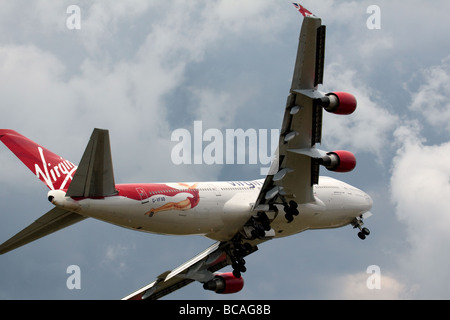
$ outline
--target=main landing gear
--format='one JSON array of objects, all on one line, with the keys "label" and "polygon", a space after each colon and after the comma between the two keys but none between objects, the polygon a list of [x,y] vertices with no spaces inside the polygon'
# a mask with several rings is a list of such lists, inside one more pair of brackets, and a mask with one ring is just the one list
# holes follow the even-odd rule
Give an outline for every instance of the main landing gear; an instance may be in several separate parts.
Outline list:
[{"label": "main landing gear", "polygon": [[367,228],[361,226],[364,224],[362,220],[362,216],[360,217],[358,217],[354,218],[354,219],[351,224],[352,224],[353,228],[357,228],[361,231],[356,235],[362,240],[366,239],[366,236],[370,235],[370,230]]},{"label": "main landing gear", "polygon": [[298,205],[295,201],[291,200],[290,199],[289,203],[285,202],[284,203],[285,218],[287,219],[288,223],[292,222],[294,218],[295,215],[296,217],[299,213],[298,209]]},{"label": "main landing gear", "polygon": [[247,268],[245,266],[245,260],[243,257],[249,254],[255,250],[257,248],[253,248],[251,244],[247,243],[240,243],[240,241],[236,241],[234,244],[234,247],[232,251],[229,255],[232,261],[233,274],[236,278],[240,278],[242,273],[246,272]]}]

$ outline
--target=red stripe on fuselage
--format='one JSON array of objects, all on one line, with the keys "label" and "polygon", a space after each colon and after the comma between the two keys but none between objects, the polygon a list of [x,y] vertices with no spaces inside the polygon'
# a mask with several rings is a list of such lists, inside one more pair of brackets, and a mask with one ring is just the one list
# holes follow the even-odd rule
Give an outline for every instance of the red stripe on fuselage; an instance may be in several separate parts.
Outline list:
[{"label": "red stripe on fuselage", "polygon": [[190,198],[191,208],[198,204],[199,200],[199,191],[196,187],[183,184],[174,183],[175,185],[179,185],[179,188],[172,187],[166,184],[128,184],[116,185],[116,189],[119,191],[118,196],[123,196],[135,200],[141,201],[145,199],[141,195],[138,190],[143,189],[146,193],[147,199],[155,195],[161,195],[173,197],[174,196],[181,193],[188,193],[192,195],[192,198]]}]

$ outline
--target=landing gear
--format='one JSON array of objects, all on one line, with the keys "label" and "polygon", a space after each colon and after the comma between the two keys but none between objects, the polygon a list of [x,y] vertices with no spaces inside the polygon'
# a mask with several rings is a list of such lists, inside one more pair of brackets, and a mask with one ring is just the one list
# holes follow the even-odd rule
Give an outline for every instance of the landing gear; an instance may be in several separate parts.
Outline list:
[{"label": "landing gear", "polygon": [[239,240],[234,243],[234,248],[231,252],[230,257],[232,261],[233,274],[236,278],[240,278],[242,273],[246,272],[247,268],[245,266],[245,260],[243,257],[249,254],[254,251],[255,247],[254,249],[251,244],[247,243],[241,244]]},{"label": "landing gear", "polygon": [[247,240],[262,239],[266,239],[274,237],[274,232],[270,225],[270,220],[265,212],[261,211],[262,212],[258,212],[258,215],[253,216],[245,225],[241,231],[241,235]]},{"label": "landing gear", "polygon": [[233,275],[237,278],[240,278],[241,276],[241,272],[246,272],[247,268],[245,266],[245,260],[242,258],[240,258],[240,261],[232,264],[233,272],[232,271]]},{"label": "landing gear", "polygon": [[241,273],[246,272],[247,269],[245,265],[246,262],[244,257],[253,252],[258,250],[257,246],[245,241],[252,241],[260,239],[267,240],[275,237],[275,232],[270,225],[271,221],[276,217],[278,210],[274,205],[269,205],[269,211],[260,211],[249,219],[240,232],[235,235],[226,251],[228,256],[228,264],[232,265],[234,277],[239,278],[241,277]]},{"label": "landing gear", "polygon": [[298,209],[298,205],[295,201],[291,200],[288,202],[290,203],[284,202],[285,219],[286,218],[288,222],[288,223],[292,222],[294,218],[295,215],[296,217],[299,213]]},{"label": "landing gear", "polygon": [[360,232],[358,232],[358,237],[363,240],[366,238],[366,235],[367,237],[370,233],[369,229],[365,228],[362,228]]},{"label": "landing gear", "polygon": [[363,229],[362,225],[364,224],[362,220],[362,215],[361,217],[357,217],[353,220],[351,224],[352,224],[353,228],[359,228],[360,232],[357,233],[358,237],[362,240],[366,239],[366,236],[370,235],[370,231],[369,229],[364,227]]}]

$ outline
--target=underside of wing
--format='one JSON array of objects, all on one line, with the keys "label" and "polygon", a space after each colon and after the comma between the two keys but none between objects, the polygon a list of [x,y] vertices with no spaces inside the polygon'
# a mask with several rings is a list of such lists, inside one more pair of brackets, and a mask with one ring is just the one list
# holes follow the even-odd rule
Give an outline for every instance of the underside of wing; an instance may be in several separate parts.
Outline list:
[{"label": "underside of wing", "polygon": [[304,203],[313,201],[313,184],[317,183],[319,171],[317,165],[309,154],[291,152],[291,150],[302,150],[315,152],[313,148],[316,143],[320,143],[322,124],[322,109],[313,101],[323,95],[317,92],[317,85],[323,82],[323,73],[325,38],[325,26],[321,26],[321,19],[314,17],[305,17],[301,29],[297,54],[290,93],[287,101],[280,133],[278,150],[273,163],[257,201],[256,206],[273,203],[278,199],[278,203],[286,202],[290,199],[294,199],[298,203]]},{"label": "underside of wing", "polygon": [[297,54],[291,87],[291,90],[312,89],[316,88],[318,84],[323,84],[324,57],[325,53],[325,42],[326,26],[321,24],[321,19],[316,17],[311,16],[304,18],[299,38],[299,42]]},{"label": "underside of wing", "polygon": [[[195,281],[203,283],[205,289],[214,291],[218,293],[233,293],[242,289],[243,283],[242,277],[237,277],[230,273],[215,274],[215,272],[234,262],[235,254],[236,248],[232,242],[216,242],[205,250],[191,259],[171,271],[167,271],[158,276],[156,280],[148,285],[125,297],[121,300],[136,300],[149,299],[153,300],[158,299],[187,285]],[[245,253],[240,253],[241,258],[257,250],[257,247],[248,245]]]},{"label": "underside of wing", "polygon": [[344,172],[351,171],[356,163],[354,155],[347,151],[338,151],[328,152],[317,149],[316,144],[321,143],[322,135],[322,118],[324,109],[328,112],[346,115],[352,113],[356,108],[356,100],[351,94],[340,92],[324,94],[318,90],[318,85],[323,83],[326,27],[321,24],[321,19],[313,16],[305,16],[301,29],[297,54],[290,93],[287,100],[280,132],[279,145],[270,169],[254,207],[254,211],[263,211],[272,210],[273,205],[280,204],[284,206],[285,210],[298,214],[296,208],[298,204],[309,203],[315,201],[313,187],[319,181],[319,169],[321,165],[332,171]]}]

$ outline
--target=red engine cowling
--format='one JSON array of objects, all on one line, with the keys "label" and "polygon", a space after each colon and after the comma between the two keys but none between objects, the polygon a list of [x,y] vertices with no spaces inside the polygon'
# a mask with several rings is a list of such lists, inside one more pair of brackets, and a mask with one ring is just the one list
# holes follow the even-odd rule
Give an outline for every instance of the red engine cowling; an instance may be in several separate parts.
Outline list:
[{"label": "red engine cowling", "polygon": [[356,159],[353,153],[347,151],[341,150],[330,152],[321,159],[321,164],[325,166],[328,170],[338,172],[350,172],[355,168],[356,164]]},{"label": "red engine cowling", "polygon": [[333,92],[325,95],[325,97],[318,99],[321,106],[327,111],[336,114],[343,115],[347,115],[351,114],[356,110],[357,104],[356,98],[351,94],[344,92]]},{"label": "red engine cowling", "polygon": [[211,280],[203,284],[203,289],[208,290],[214,291],[217,293],[223,294],[234,293],[238,292],[243,289],[244,284],[244,280],[242,277],[236,278],[232,272],[218,274]]}]

